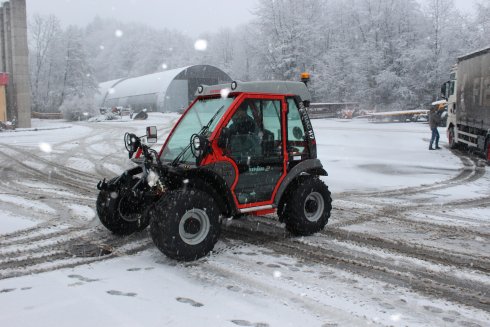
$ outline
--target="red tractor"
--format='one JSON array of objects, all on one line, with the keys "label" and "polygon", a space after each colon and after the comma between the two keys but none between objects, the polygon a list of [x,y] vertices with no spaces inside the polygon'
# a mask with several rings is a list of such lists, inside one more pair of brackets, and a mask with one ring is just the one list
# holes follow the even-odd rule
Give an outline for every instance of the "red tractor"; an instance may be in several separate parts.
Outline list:
[{"label": "red tractor", "polygon": [[[152,149],[134,134],[126,134],[125,142],[129,157],[139,165],[111,180],[98,182],[97,211],[102,224],[115,234],[124,235],[143,230],[149,225],[152,239],[157,247],[167,256],[179,260],[193,260],[204,256],[212,250],[219,237],[222,217],[237,217],[244,214],[264,215],[276,212],[288,231],[295,235],[310,235],[323,229],[327,223],[331,212],[331,197],[328,188],[319,177],[328,175],[317,156],[315,136],[306,109],[310,100],[310,94],[304,83],[269,81],[265,82],[235,82],[226,85],[200,86],[197,92],[197,98],[182,115],[159,152]],[[156,142],[156,127],[147,127],[146,143]]]}]

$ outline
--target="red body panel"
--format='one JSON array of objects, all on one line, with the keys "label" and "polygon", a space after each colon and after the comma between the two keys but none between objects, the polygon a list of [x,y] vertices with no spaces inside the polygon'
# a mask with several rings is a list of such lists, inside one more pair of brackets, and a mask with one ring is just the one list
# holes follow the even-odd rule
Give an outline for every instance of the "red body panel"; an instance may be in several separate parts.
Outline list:
[{"label": "red body panel", "polygon": [[[237,96],[218,123],[209,137],[211,143],[212,151],[202,160],[200,165],[206,165],[218,162],[229,162],[234,168],[236,177],[231,189],[236,208],[241,209],[264,206],[267,205],[273,205],[278,189],[287,174],[287,164],[289,159],[286,146],[287,138],[286,122],[287,108],[287,104],[284,98],[292,95],[284,95],[257,93],[230,93]],[[222,129],[228,124],[237,109],[244,100],[249,99],[260,99],[281,100],[281,117],[282,139],[283,163],[283,173],[276,184],[270,200],[253,203],[243,204],[239,204],[235,192],[235,188],[238,182],[239,176],[239,171],[235,162],[230,158],[224,155],[222,150],[218,145],[218,139]],[[212,98],[217,96],[202,96],[195,99],[179,119],[168,136],[159,153],[160,157],[175,129],[196,101],[203,98]],[[275,209],[258,210],[254,213],[267,214],[275,212]]]},{"label": "red body panel", "polygon": [[9,84],[9,73],[2,72],[1,74],[0,72],[0,85],[1,85],[5,86]]}]

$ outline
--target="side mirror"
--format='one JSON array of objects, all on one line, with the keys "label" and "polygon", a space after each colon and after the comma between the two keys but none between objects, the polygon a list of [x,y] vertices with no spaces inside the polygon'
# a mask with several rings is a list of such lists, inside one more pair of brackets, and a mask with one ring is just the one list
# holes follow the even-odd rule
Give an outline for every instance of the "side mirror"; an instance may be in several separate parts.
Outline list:
[{"label": "side mirror", "polygon": [[156,126],[150,126],[146,128],[146,133],[147,143],[156,143],[157,141],[157,130]]},{"label": "side mirror", "polygon": [[302,140],[303,138],[303,132],[300,127],[296,126],[293,129],[293,136],[298,140]]},{"label": "side mirror", "polygon": [[229,128],[224,127],[222,130],[218,140],[218,146],[223,149],[227,148],[228,145],[230,140],[231,134]]}]

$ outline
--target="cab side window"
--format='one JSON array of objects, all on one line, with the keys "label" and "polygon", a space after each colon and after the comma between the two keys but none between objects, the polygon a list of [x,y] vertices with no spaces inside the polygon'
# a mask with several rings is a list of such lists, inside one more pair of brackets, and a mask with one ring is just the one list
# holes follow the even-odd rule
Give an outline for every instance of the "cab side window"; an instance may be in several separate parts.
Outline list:
[{"label": "cab side window", "polygon": [[260,152],[259,126],[257,117],[258,113],[253,102],[249,100],[245,100],[235,112],[227,126],[230,134],[230,138],[228,150],[230,155],[239,163],[247,161],[249,157],[256,157]]},{"label": "cab side window", "polygon": [[281,127],[281,102],[278,100],[259,100],[262,116],[262,148],[263,156],[267,158],[278,158],[282,156],[281,151],[282,138]]},{"label": "cab side window", "polygon": [[307,148],[305,138],[305,132],[302,121],[300,115],[299,109],[293,97],[287,99],[288,111],[287,123],[288,129],[287,150],[290,155],[300,155],[305,153]]}]

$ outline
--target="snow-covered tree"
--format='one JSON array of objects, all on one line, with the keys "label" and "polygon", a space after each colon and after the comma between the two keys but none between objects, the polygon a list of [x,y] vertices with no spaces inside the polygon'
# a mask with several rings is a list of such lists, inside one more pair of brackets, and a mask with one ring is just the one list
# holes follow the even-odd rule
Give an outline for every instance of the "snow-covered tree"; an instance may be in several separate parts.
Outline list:
[{"label": "snow-covered tree", "polygon": [[42,112],[48,110],[52,106],[51,97],[53,89],[53,77],[57,66],[56,59],[57,55],[56,53],[62,38],[62,32],[59,21],[55,16],[44,16],[35,15],[29,24],[30,71],[31,75],[31,83],[33,110]]},{"label": "snow-covered tree", "polygon": [[98,85],[93,75],[93,70],[89,62],[83,41],[83,32],[79,27],[70,26],[65,33],[65,59],[63,79],[60,100],[60,106],[62,105],[65,99],[77,97],[94,97],[95,93],[98,92]]},{"label": "snow-covered tree", "polygon": [[311,73],[310,89],[315,102],[358,102],[368,108],[404,109],[424,106],[431,102],[438,93],[439,85],[447,79],[450,68],[459,55],[490,45],[490,3],[479,0],[475,17],[461,14],[454,6],[451,0],[428,0],[422,7],[417,0],[396,1],[392,0],[258,0],[253,20],[236,28],[204,33],[198,37],[207,41],[207,49],[194,49],[196,40],[176,31],[155,29],[141,24],[120,22],[116,20],[97,18],[84,29],[69,28],[63,32],[54,17],[37,18],[30,24],[31,44],[31,66],[34,106],[40,110],[56,110],[66,97],[90,96],[97,82],[146,74],[196,64],[213,64],[227,72],[233,79],[242,80],[276,79],[281,80],[299,80],[299,75],[303,70]]},{"label": "snow-covered tree", "polygon": [[96,115],[98,112],[94,97],[90,96],[70,95],[65,98],[62,104],[59,109],[65,119],[70,120],[78,120],[85,119],[90,116]]}]

